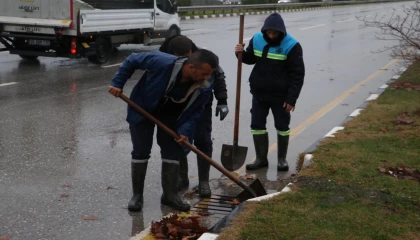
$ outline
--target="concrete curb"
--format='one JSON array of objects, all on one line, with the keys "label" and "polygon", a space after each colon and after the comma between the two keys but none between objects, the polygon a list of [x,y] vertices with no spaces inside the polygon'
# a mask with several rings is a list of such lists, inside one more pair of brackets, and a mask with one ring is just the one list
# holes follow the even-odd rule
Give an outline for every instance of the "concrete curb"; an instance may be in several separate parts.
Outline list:
[{"label": "concrete curb", "polygon": [[[303,152],[311,152],[315,150],[321,141],[325,139],[325,138],[329,138],[334,137],[334,134],[339,131],[344,129],[343,124],[351,120],[359,115],[367,106],[369,102],[369,101],[373,101],[377,99],[385,90],[389,85],[388,84],[395,82],[407,69],[407,67],[401,67],[398,72],[399,73],[395,75],[387,82],[389,83],[385,84],[378,88],[376,92],[371,94],[364,102],[350,114],[349,115],[340,125],[335,127],[322,138],[317,140],[316,142]],[[307,167],[312,164],[312,161],[314,157],[312,154],[305,154],[302,169]]]},{"label": "concrete curb", "polygon": [[[243,13],[246,15],[257,15],[268,14],[276,12],[280,13],[287,12],[298,12],[311,10],[330,9],[328,8],[340,7],[338,6],[329,6],[327,7],[314,7],[298,9],[293,9],[274,11],[266,11],[250,12]],[[230,17],[239,16],[239,14],[237,13],[231,13],[229,14],[219,14],[203,15],[187,16],[179,17],[179,20],[189,20],[200,19],[215,18]]]}]

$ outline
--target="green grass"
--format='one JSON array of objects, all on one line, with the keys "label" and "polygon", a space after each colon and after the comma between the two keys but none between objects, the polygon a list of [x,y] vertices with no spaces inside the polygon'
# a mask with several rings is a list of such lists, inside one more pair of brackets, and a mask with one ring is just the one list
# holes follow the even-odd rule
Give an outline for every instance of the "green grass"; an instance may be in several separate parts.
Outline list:
[{"label": "green grass", "polygon": [[[298,175],[298,182],[294,184],[292,192],[280,195],[268,201],[248,204],[245,211],[234,220],[232,226],[223,230],[218,239],[330,239],[420,239],[420,181],[400,179],[379,172],[378,167],[396,167],[400,165],[420,170],[420,90],[410,90],[420,86],[420,61],[412,65],[395,84],[411,83],[406,88],[396,90],[390,87],[375,101],[371,102],[361,115],[343,125],[345,129],[335,134],[335,138],[324,140],[314,152],[314,163],[301,171]],[[415,121],[408,125],[394,124],[397,119]]]}]

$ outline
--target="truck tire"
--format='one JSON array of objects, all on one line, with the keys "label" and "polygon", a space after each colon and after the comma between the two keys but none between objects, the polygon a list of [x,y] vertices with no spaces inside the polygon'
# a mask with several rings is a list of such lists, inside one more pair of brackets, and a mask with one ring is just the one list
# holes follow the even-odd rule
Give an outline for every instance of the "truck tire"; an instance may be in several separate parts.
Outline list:
[{"label": "truck tire", "polygon": [[106,39],[101,37],[96,40],[96,54],[92,56],[88,56],[88,60],[94,63],[98,64],[102,64],[107,62],[112,52],[112,48],[110,42]]},{"label": "truck tire", "polygon": [[22,59],[29,60],[36,60],[38,57],[39,56],[35,56],[25,55],[19,54],[19,55]]},{"label": "truck tire", "polygon": [[169,38],[173,36],[181,34],[180,33],[180,32],[178,28],[174,26],[173,26],[168,30],[168,34],[167,38]]}]

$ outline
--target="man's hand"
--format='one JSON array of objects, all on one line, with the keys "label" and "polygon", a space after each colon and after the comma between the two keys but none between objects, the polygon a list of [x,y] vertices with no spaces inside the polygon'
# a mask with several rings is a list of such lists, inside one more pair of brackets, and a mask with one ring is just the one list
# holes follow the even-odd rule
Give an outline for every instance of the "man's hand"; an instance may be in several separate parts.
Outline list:
[{"label": "man's hand", "polygon": [[179,144],[180,144],[185,141],[188,142],[188,137],[185,136],[180,134],[179,136],[181,137],[179,139],[175,139],[175,141]]},{"label": "man's hand", "polygon": [[229,111],[228,106],[226,105],[217,105],[216,108],[216,117],[220,114],[220,119],[222,122],[227,115],[228,115]]},{"label": "man's hand", "polygon": [[293,106],[289,104],[288,105],[285,101],[283,107],[287,109],[285,109],[287,113],[288,112],[293,111],[295,110],[295,106]]},{"label": "man's hand", "polygon": [[109,88],[109,93],[116,97],[119,97],[122,93],[123,92],[122,89],[111,86]]},{"label": "man's hand", "polygon": [[237,54],[244,51],[244,49],[245,43],[241,44],[237,44],[235,47],[235,53]]}]

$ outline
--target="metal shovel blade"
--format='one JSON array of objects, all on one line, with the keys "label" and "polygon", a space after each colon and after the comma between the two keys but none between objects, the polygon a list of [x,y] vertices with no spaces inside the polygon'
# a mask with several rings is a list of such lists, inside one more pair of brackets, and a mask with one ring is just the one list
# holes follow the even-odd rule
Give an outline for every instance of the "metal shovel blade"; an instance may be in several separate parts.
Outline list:
[{"label": "metal shovel blade", "polygon": [[245,162],[248,148],[247,147],[231,145],[224,144],[222,145],[221,158],[221,162],[224,168],[230,171],[235,171],[242,167]]},{"label": "metal shovel blade", "polygon": [[238,194],[236,198],[239,202],[242,202],[255,197],[256,196],[258,197],[262,196],[267,195],[267,193],[263,185],[259,179],[258,178],[252,182],[249,186],[255,194],[255,196],[254,196],[248,191],[245,190]]}]

